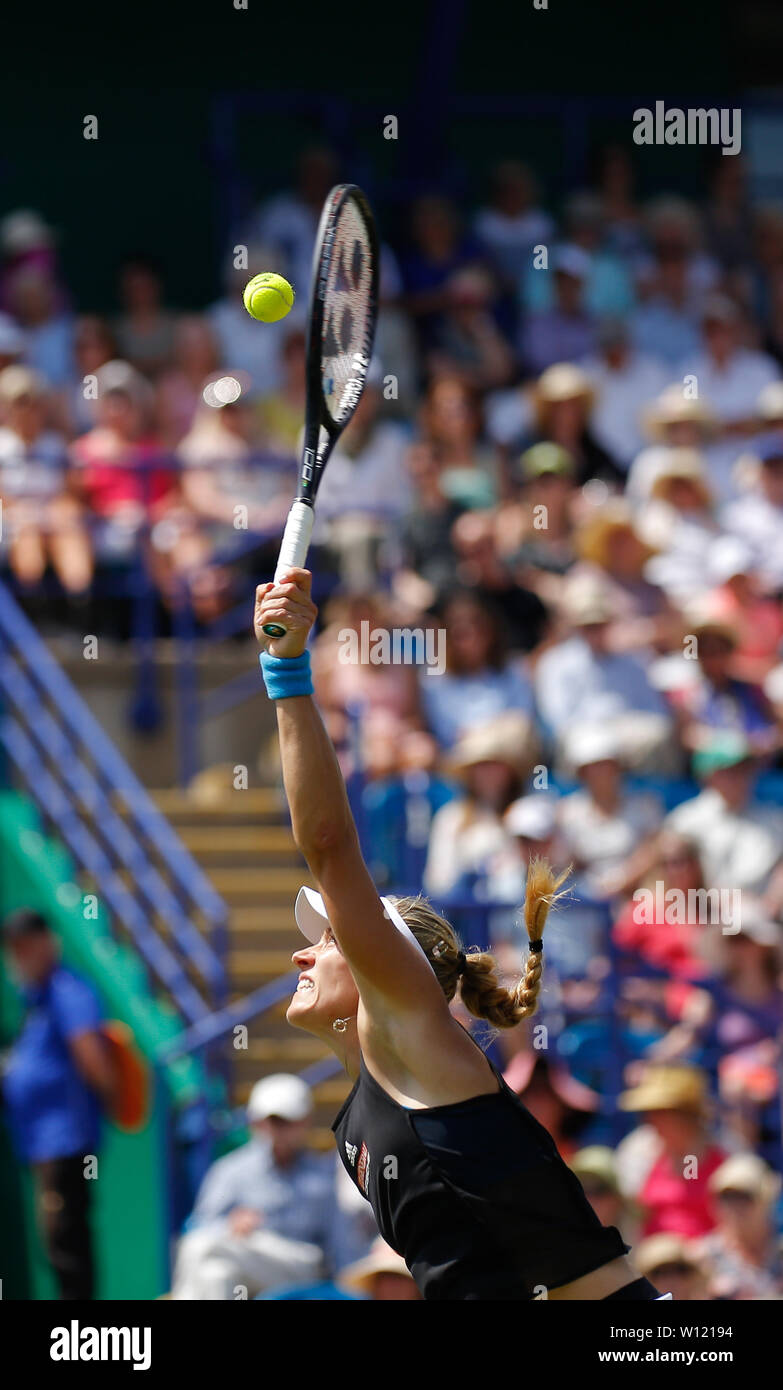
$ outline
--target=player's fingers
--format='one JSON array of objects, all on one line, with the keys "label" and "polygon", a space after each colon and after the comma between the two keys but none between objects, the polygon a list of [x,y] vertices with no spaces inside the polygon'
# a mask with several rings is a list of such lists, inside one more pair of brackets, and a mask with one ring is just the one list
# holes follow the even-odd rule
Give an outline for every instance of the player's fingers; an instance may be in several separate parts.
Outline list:
[{"label": "player's fingers", "polygon": [[291,567],[288,568],[280,574],[279,579],[280,583],[291,583],[298,589],[309,596],[311,591],[312,583],[312,574],[309,570],[299,567]]}]

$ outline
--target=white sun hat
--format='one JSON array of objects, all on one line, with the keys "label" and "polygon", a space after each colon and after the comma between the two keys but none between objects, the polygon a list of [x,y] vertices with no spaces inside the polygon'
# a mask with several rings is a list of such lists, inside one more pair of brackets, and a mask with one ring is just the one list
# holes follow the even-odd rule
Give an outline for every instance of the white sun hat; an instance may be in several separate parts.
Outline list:
[{"label": "white sun hat", "polygon": [[[296,923],[303,935],[313,944],[319,941],[328,922],[328,916],[321,895],[310,887],[302,886],[298,892],[294,909]],[[409,938],[426,957],[426,952],[405,922],[391,899],[380,896],[386,914],[401,934]]]},{"label": "white sun hat", "polygon": [[274,1116],[290,1121],[301,1121],[309,1117],[312,1112],[313,1104],[310,1088],[299,1076],[283,1073],[276,1073],[256,1082],[250,1094],[247,1105],[247,1117],[250,1124]]}]

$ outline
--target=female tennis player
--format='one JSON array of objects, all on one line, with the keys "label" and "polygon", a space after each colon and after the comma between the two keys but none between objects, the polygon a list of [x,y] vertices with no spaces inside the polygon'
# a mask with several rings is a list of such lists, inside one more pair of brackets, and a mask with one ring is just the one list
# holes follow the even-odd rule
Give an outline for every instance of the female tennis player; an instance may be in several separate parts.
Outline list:
[{"label": "female tennis player", "polygon": [[[306,642],[316,616],[309,571],[293,567],[256,590],[255,627],[266,688],[276,707],[284,780],[295,838],[321,891],[301,889],[294,914],[308,944],[292,958],[301,971],[287,1020],[323,1040],[334,1050],[355,1083],[333,1126],[342,1163],[373,1209],[382,1236],[405,1260],[424,1297],[429,1300],[654,1299],[660,1296],[652,1284],[636,1275],[618,1230],[602,1226],[546,1130],[529,1113],[447,1007],[457,991],[470,1013],[500,1028],[513,1027],[535,1011],[542,970],[542,929],[561,884],[544,861],[531,866],[523,912],[530,943],[524,973],[513,991],[500,985],[491,954],[463,954],[452,927],[421,898],[380,899],[365,866],[336,757],[313,700]],[[265,623],[285,632],[273,639],[262,631]]]}]

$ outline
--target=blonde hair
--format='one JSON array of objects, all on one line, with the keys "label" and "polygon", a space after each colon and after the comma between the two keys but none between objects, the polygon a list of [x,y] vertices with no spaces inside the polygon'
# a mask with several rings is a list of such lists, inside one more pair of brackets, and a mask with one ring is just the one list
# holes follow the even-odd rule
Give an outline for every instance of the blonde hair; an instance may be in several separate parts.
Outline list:
[{"label": "blonde hair", "polygon": [[[496,960],[488,951],[465,954],[463,970],[459,941],[450,923],[434,909],[426,898],[418,896],[394,899],[398,910],[424,950],[447,1000],[451,1001],[459,990],[462,1001],[473,1016],[487,1021],[498,1028],[511,1028],[533,1015],[537,1006],[543,967],[541,949],[528,951],[523,973],[515,986],[509,989],[500,982]],[[557,875],[545,859],[535,858],[530,863],[527,876],[526,893],[522,914],[529,942],[540,942],[550,908],[565,894],[562,886],[570,871]]]}]

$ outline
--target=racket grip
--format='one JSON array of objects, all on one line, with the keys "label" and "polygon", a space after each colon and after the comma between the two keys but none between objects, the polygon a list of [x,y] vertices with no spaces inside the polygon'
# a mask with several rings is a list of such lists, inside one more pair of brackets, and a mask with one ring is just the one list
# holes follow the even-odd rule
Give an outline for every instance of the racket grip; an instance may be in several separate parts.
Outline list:
[{"label": "racket grip", "polygon": [[[291,567],[302,567],[306,559],[313,527],[314,517],[313,507],[304,502],[298,500],[293,503],[287,519],[274,577],[275,583],[279,582],[282,573]],[[270,637],[278,638],[284,636],[286,629],[276,622],[263,625],[263,632]]]}]

